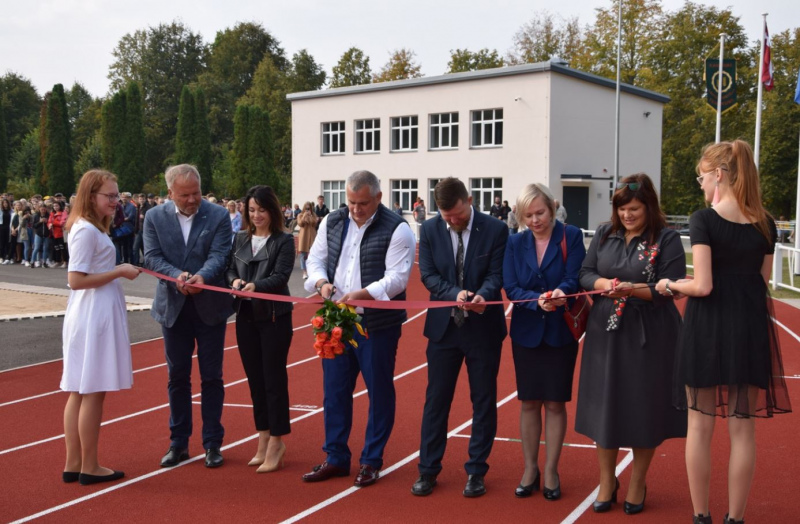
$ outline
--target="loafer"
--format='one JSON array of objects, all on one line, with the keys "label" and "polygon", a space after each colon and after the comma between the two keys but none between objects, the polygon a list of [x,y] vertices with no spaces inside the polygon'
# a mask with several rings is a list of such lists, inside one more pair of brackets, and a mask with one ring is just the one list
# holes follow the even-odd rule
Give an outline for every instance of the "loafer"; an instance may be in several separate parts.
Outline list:
[{"label": "loafer", "polygon": [[160,467],[173,467],[177,465],[183,461],[188,460],[189,456],[188,449],[174,446],[171,446],[168,451],[161,460]]},{"label": "loafer", "polygon": [[416,480],[411,489],[411,493],[416,496],[428,496],[433,492],[433,488],[437,485],[437,475],[421,474],[417,480]]},{"label": "loafer", "polygon": [[124,477],[124,472],[118,471],[114,471],[108,475],[93,475],[81,473],[79,475],[79,483],[82,485],[89,485],[106,482],[118,480]]},{"label": "loafer", "polygon": [[205,467],[210,468],[214,468],[219,467],[224,464],[224,460],[220,450],[220,448],[210,448],[206,450],[205,463]]},{"label": "loafer", "polygon": [[485,494],[486,492],[484,480],[484,476],[482,475],[473,474],[468,476],[468,479],[463,494],[464,497],[471,498],[479,497]]},{"label": "loafer", "polygon": [[318,482],[327,480],[333,477],[342,477],[349,476],[350,474],[349,468],[342,468],[331,464],[326,461],[321,464],[314,467],[312,471],[303,475],[302,480],[305,482]]},{"label": "loafer", "polygon": [[62,481],[65,483],[71,483],[78,482],[79,480],[80,473],[78,472],[69,472],[66,471],[62,472]]},{"label": "loafer", "polygon": [[360,470],[354,481],[354,485],[358,487],[365,487],[374,484],[378,479],[380,470],[371,466],[363,463],[360,467]]}]

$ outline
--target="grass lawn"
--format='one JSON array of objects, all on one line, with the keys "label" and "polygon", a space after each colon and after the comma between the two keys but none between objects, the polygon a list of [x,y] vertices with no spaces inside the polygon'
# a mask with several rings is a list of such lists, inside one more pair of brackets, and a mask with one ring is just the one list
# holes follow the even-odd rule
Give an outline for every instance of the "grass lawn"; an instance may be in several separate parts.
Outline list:
[{"label": "grass lawn", "polygon": [[[770,292],[773,298],[779,298],[800,299],[800,294],[791,290],[780,288],[773,290],[770,285]],[[786,284],[790,284],[790,270],[788,260],[785,256],[783,262],[783,271],[782,282]],[[693,257],[690,252],[686,254],[686,260],[687,266],[692,264]],[[800,276],[795,275],[794,283],[795,287],[800,287]],[[693,271],[692,268],[687,268],[687,274],[692,275]]]}]

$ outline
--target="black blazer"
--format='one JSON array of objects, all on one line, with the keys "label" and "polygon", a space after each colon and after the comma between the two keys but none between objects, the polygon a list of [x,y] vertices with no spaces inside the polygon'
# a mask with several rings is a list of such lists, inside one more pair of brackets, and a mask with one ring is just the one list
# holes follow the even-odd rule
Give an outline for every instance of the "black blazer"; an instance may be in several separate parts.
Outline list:
[{"label": "black blazer", "polygon": [[[503,261],[508,235],[507,224],[473,208],[474,218],[464,262],[464,288],[483,297],[487,301],[502,301]],[[453,244],[445,221],[438,214],[435,218],[425,221],[420,228],[419,264],[423,284],[429,291],[431,301],[455,301],[462,288],[457,285]],[[508,335],[503,305],[487,306],[483,314],[469,313],[465,327],[470,330],[470,339],[477,345],[500,343]],[[432,342],[441,342],[448,327],[452,308],[430,308],[427,315],[423,334]]]},{"label": "black blazer", "polygon": [[[250,236],[247,231],[241,231],[236,234],[225,279],[230,287],[235,279],[243,279],[246,283],[254,282],[256,292],[290,296],[288,282],[294,266],[295,251],[293,235],[287,233],[270,236],[265,246],[253,256]],[[261,321],[274,321],[276,317],[290,313],[293,308],[292,302],[278,302],[270,300],[251,299],[255,318]],[[242,301],[237,297],[234,302],[234,311],[238,312]]]}]

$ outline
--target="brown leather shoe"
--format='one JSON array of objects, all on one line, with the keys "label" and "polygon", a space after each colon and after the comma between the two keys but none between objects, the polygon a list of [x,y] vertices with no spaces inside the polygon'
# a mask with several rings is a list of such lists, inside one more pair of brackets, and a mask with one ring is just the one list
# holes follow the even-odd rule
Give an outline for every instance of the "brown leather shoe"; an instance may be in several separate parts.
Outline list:
[{"label": "brown leather shoe", "polygon": [[330,464],[326,461],[319,465],[315,466],[311,472],[303,475],[302,480],[305,482],[318,482],[327,480],[333,477],[340,477],[349,476],[349,469],[341,468]]},{"label": "brown leather shoe", "polygon": [[380,470],[373,467],[369,465],[361,464],[359,474],[355,477],[354,485],[358,487],[365,487],[374,484],[378,479]]}]

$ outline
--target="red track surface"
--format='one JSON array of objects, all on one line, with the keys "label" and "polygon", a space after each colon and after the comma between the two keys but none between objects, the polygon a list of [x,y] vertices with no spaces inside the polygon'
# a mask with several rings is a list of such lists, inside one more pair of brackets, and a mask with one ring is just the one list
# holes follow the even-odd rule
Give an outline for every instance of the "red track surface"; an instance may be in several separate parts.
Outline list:
[{"label": "red track surface", "polygon": [[[575,402],[568,403],[569,427],[560,465],[563,498],[551,503],[539,496],[517,500],[512,493],[521,478],[523,464],[518,425],[519,413],[509,339],[505,343],[498,383],[499,427],[487,477],[487,495],[477,499],[462,498],[471,412],[466,376],[461,377],[449,421],[452,432],[437,489],[430,497],[412,497],[409,489],[417,476],[416,459],[427,374],[425,363],[424,312],[411,311],[400,342],[396,364],[397,421],[386,452],[383,476],[375,486],[357,490],[351,485],[358,465],[353,463],[353,476],[315,484],[302,483],[301,475],[323,460],[322,369],[312,350],[312,333],[306,324],[315,306],[299,305],[294,311],[295,336],[289,356],[289,378],[293,423],[287,442],[286,467],[278,473],[259,475],[246,465],[256,448],[248,388],[235,345],[233,325],[229,326],[224,372],[226,387],[224,467],[212,471],[202,467],[199,405],[195,406],[195,432],[189,448],[194,460],[172,469],[161,469],[158,462],[169,445],[166,375],[162,340],[133,345],[134,388],[107,396],[101,440],[101,464],[126,471],[123,482],[88,487],[60,482],[64,459],[62,413],[66,396],[62,392],[27,399],[57,390],[61,373],[61,361],[0,373],[0,472],[0,521],[7,522],[32,517],[45,522],[63,522],[89,518],[95,522],[205,521],[277,522],[300,517],[312,522],[344,522],[362,518],[387,522],[470,522],[502,520],[548,522],[615,522],[625,518],[620,503],[608,514],[594,514],[589,507],[599,476],[592,442],[573,431]],[[798,429],[798,416],[785,415],[757,422],[758,466],[746,515],[748,522],[797,522]],[[686,480],[682,440],[670,440],[658,449],[650,470],[645,512],[633,519],[642,522],[688,522],[692,511]],[[719,521],[727,510],[726,463],[729,450],[725,422],[719,420],[715,437],[711,503],[711,514]],[[784,363],[793,405],[800,410],[800,339],[780,329]],[[368,401],[362,383],[358,383],[351,448],[357,458],[362,447]],[[796,309],[776,301],[776,317],[790,330],[800,335],[800,315]],[[626,452],[621,450],[619,469],[623,499],[630,475]],[[409,300],[427,299],[416,269],[409,290]],[[199,394],[199,379],[195,368],[194,391]],[[577,367],[573,400],[577,394]]]}]

